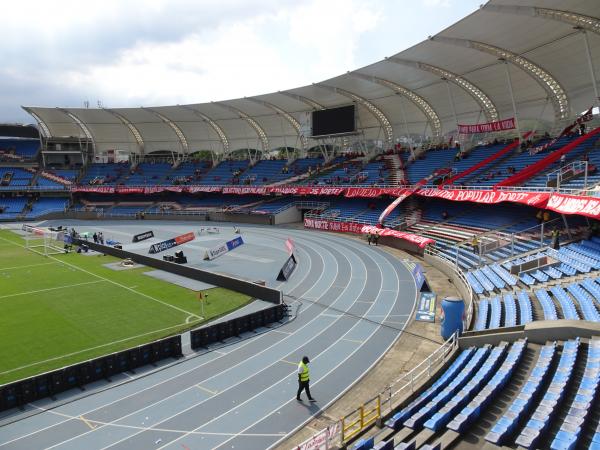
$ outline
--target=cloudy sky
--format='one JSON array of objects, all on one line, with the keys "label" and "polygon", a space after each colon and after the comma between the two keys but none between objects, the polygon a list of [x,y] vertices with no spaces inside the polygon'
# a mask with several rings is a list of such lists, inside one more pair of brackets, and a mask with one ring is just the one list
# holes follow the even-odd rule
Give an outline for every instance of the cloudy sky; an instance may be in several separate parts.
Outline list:
[{"label": "cloudy sky", "polygon": [[3,2],[2,42],[0,53],[0,122],[31,122],[31,117],[20,109],[20,105],[81,107],[87,99],[93,107],[100,100],[105,107],[140,106],[201,102],[248,96],[297,87],[326,79],[369,64],[407,48],[436,33],[477,9],[482,0],[103,0],[47,0],[39,1]]}]

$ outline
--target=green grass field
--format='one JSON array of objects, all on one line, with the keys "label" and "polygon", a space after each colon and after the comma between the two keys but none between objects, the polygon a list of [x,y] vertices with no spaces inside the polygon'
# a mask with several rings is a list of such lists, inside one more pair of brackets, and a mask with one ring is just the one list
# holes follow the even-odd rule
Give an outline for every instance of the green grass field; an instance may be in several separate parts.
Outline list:
[{"label": "green grass field", "polygon": [[9,382],[172,335],[245,305],[251,300],[248,296],[220,288],[212,288],[204,305],[205,320],[201,319],[201,305],[196,292],[143,275],[149,268],[143,268],[115,271],[102,265],[119,260],[109,256],[89,256],[73,253],[44,257],[24,248],[25,241],[18,235],[6,230],[0,230],[0,385]]}]

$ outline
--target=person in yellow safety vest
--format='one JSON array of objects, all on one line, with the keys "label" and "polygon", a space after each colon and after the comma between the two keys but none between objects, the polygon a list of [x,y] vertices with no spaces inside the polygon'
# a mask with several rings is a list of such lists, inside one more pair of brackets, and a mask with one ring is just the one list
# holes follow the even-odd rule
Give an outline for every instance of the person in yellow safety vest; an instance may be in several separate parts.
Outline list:
[{"label": "person in yellow safety vest", "polygon": [[308,357],[304,356],[301,361],[298,365],[298,380],[299,386],[296,399],[299,401],[303,401],[300,396],[303,390],[305,390],[307,395],[310,402],[314,402],[316,401],[311,395],[309,387],[310,378],[308,365],[310,361]]}]

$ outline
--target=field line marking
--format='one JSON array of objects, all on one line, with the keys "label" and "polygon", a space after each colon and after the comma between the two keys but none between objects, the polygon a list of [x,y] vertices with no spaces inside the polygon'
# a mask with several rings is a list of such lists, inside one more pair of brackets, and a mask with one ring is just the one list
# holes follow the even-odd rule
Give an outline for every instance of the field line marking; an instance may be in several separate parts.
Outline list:
[{"label": "field line marking", "polygon": [[47,262],[45,263],[34,264],[19,266],[6,267],[2,267],[1,266],[0,271],[11,270],[22,269],[40,266],[57,264],[54,262]]},{"label": "field line marking", "polygon": [[67,285],[60,286],[49,288],[24,292],[0,296],[0,299],[2,299],[19,296],[33,294],[43,292],[47,292],[49,291],[63,289],[85,285],[101,283],[105,281],[101,280],[97,280],[95,281],[91,281]]},{"label": "field line marking", "polygon": [[[109,279],[102,276],[94,273],[70,263],[61,260],[50,255],[46,256],[51,259],[60,263],[78,270],[87,274],[103,280],[144,297],[179,311],[198,318],[201,319],[201,317],[183,309],[160,300],[141,292],[137,291],[122,284]],[[20,247],[24,248],[24,246],[15,242],[9,240],[2,237],[0,239],[13,244]]]}]

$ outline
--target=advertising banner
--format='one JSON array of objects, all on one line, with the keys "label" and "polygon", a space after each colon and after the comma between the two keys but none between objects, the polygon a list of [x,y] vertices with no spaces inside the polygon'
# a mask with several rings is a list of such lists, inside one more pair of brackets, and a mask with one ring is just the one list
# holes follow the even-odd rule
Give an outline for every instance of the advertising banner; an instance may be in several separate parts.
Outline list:
[{"label": "advertising banner", "polygon": [[550,196],[550,193],[521,192],[482,190],[463,190],[441,189],[422,189],[416,192],[417,195],[427,197],[434,197],[452,201],[466,201],[487,204],[494,204],[509,201],[507,202],[518,203],[538,207],[544,207]]},{"label": "advertising banner", "polygon": [[204,260],[212,260],[240,246],[245,244],[241,236],[233,239],[222,244],[216,246],[207,250],[204,256]]},{"label": "advertising banner", "polygon": [[151,254],[159,253],[161,252],[190,241],[194,240],[195,236],[193,232],[190,232],[162,242],[154,244],[150,247],[149,252]]},{"label": "advertising banner", "polygon": [[229,194],[244,195],[248,194],[265,195],[269,193],[269,188],[264,186],[230,186],[222,188],[222,194]]},{"label": "advertising banner", "polygon": [[326,220],[305,218],[304,221],[304,225],[306,228],[310,228],[328,231],[341,232],[347,232],[360,234],[362,229],[364,225],[356,223],[348,222],[338,222]]},{"label": "advertising banner", "polygon": [[413,270],[412,269],[412,274],[415,280],[417,289],[419,291],[421,290],[425,282],[425,276],[421,265],[417,263],[416,265],[415,263]]},{"label": "advertising banner", "polygon": [[561,214],[578,214],[597,219],[600,218],[600,198],[576,196],[561,194],[552,194],[547,204],[546,208]]},{"label": "advertising banner", "polygon": [[148,232],[141,233],[133,236],[132,241],[133,243],[138,242],[154,237],[153,231],[146,231]]},{"label": "advertising banner", "polygon": [[431,322],[435,322],[436,295],[431,292],[420,292],[420,298],[418,304],[418,308],[415,315],[415,320],[420,321]]},{"label": "advertising banner", "polygon": [[296,267],[297,263],[294,255],[291,255],[286,261],[279,272],[277,279],[279,281],[287,281],[290,277]]},{"label": "advertising banner", "polygon": [[503,120],[494,122],[490,122],[481,124],[473,124],[469,125],[463,124],[459,124],[458,127],[459,134],[467,134],[484,133],[502,131],[514,129],[516,128],[514,118],[511,118]]}]

